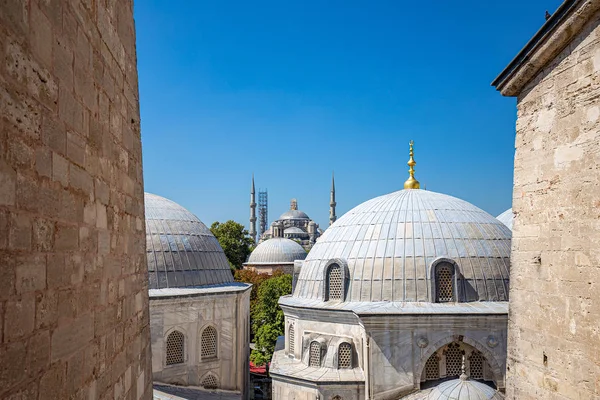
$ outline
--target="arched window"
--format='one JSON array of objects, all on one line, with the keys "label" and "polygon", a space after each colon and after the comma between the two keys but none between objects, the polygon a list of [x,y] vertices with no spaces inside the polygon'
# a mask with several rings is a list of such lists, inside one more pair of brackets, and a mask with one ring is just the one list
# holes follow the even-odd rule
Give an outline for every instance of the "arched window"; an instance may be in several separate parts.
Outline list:
[{"label": "arched window", "polygon": [[437,354],[438,353],[433,353],[427,361],[425,365],[425,379],[428,380],[436,380],[440,378],[439,367],[439,358]]},{"label": "arched window", "polygon": [[463,351],[458,343],[450,343],[445,353],[446,361],[446,374],[448,377],[453,376],[459,376],[461,373]]},{"label": "arched window", "polygon": [[337,264],[333,264],[329,266],[327,277],[327,289],[326,293],[327,297],[326,300],[343,300],[343,285],[342,272],[341,267]]},{"label": "arched window", "polygon": [[180,364],[184,362],[184,336],[181,332],[177,331],[173,331],[167,336],[166,345],[166,365]]},{"label": "arched window", "polygon": [[217,332],[215,328],[211,326],[207,326],[203,331],[201,335],[201,358],[213,358],[217,357]]},{"label": "arched window", "polygon": [[315,341],[314,341],[310,343],[309,354],[309,366],[314,367],[320,367],[321,359],[321,346],[319,342]]},{"label": "arched window", "polygon": [[441,263],[435,266],[436,294],[436,302],[451,302],[455,301],[454,278],[454,268],[451,264],[447,263]]},{"label": "arched window", "polygon": [[294,325],[292,324],[290,324],[288,332],[289,348],[289,353],[290,355],[294,355],[294,351],[295,351],[294,347],[295,343],[295,336]]},{"label": "arched window", "polygon": [[484,358],[482,354],[478,351],[474,351],[469,358],[469,377],[473,379],[484,379]]},{"label": "arched window", "polygon": [[343,400],[343,398],[339,395],[334,395],[336,396],[332,397],[332,400]]},{"label": "arched window", "polygon": [[338,368],[352,368],[352,347],[350,343],[344,343],[339,344],[338,351]]},{"label": "arched window", "polygon": [[218,382],[216,376],[213,375],[209,373],[209,374],[204,377],[200,385],[207,389],[217,389],[218,387]]}]

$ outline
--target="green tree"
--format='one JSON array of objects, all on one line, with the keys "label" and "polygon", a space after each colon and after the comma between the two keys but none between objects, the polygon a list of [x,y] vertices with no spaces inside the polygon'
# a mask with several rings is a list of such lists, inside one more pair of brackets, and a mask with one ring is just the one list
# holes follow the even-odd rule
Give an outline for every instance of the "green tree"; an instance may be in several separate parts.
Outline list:
[{"label": "green tree", "polygon": [[251,252],[251,246],[255,243],[249,235],[248,231],[244,229],[244,226],[232,220],[228,220],[224,224],[217,221],[212,223],[210,230],[217,239],[223,249],[232,269],[241,269],[243,264]]},{"label": "green tree", "polygon": [[276,344],[277,337],[284,334],[284,314],[278,304],[278,300],[282,296],[291,294],[292,290],[292,276],[287,274],[280,274],[262,282],[259,288],[255,306],[252,315],[252,328],[254,335],[255,343],[255,347],[250,356],[250,360],[256,365],[264,365],[270,361]]}]

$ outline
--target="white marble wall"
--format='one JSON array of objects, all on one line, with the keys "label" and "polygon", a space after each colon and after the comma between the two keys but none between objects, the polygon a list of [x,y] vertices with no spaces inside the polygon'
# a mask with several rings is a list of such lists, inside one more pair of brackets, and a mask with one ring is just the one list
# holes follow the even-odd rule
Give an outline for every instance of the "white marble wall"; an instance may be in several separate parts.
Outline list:
[{"label": "white marble wall", "polygon": [[[438,349],[454,341],[461,342],[482,352],[494,374],[494,381],[500,389],[504,389],[504,376],[506,364],[506,340],[507,314],[487,315],[384,315],[359,317],[353,313],[327,310],[313,310],[284,307],[286,318],[286,334],[284,355],[295,358],[281,369],[284,375],[273,379],[273,399],[317,399],[329,399],[338,394],[344,399],[393,399],[420,389],[421,373],[428,358]],[[345,338],[353,342],[354,366],[364,372],[363,382],[342,379],[344,372],[336,369],[333,354],[336,350],[334,345]],[[322,367],[318,375],[308,367],[308,343],[316,339],[322,341],[325,349]],[[295,334],[294,351],[291,355],[288,334],[290,324],[294,324]],[[339,373],[339,385],[327,381],[334,373]],[[364,390],[369,390],[369,396],[365,395]]]},{"label": "white marble wall", "polygon": [[[153,380],[160,382],[175,384],[200,386],[205,375],[212,372],[217,378],[220,389],[240,391],[246,390],[248,375],[249,331],[249,300],[250,290],[235,293],[164,299],[150,298],[151,343]],[[176,329],[185,334],[185,363],[167,366],[164,352],[167,335]],[[208,326],[214,326],[218,333],[217,358],[206,360],[200,358],[200,343],[201,333]]]}]

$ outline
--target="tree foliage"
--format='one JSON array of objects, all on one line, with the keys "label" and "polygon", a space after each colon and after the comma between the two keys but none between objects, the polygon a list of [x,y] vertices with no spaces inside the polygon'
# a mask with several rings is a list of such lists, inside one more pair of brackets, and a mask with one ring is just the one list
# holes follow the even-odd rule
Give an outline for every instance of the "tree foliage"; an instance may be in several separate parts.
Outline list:
[{"label": "tree foliage", "polygon": [[216,237],[224,251],[227,258],[232,268],[238,270],[242,268],[242,264],[244,263],[251,252],[251,247],[255,243],[249,235],[248,231],[244,229],[244,226],[232,220],[228,220],[227,222],[221,223],[217,221],[212,224],[210,229],[213,234]]},{"label": "tree foliage", "polygon": [[262,282],[258,289],[255,305],[251,311],[252,323],[252,330],[254,334],[255,343],[255,347],[250,356],[251,361],[256,365],[264,365],[270,361],[276,344],[277,337],[284,334],[284,314],[278,304],[278,300],[282,296],[291,294],[292,290],[292,276],[287,274],[281,273]]}]

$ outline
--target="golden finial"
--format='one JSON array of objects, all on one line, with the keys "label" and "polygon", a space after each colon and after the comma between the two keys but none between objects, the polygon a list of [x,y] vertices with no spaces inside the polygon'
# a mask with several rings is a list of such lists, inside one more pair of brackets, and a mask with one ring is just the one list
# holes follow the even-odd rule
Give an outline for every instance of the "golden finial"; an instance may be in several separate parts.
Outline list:
[{"label": "golden finial", "polygon": [[405,181],[404,185],[404,189],[420,189],[420,184],[414,177],[414,167],[416,164],[413,157],[414,155],[413,148],[414,142],[411,140],[409,144],[410,146],[409,156],[410,156],[409,160],[407,164],[409,167],[409,176],[408,180]]}]

